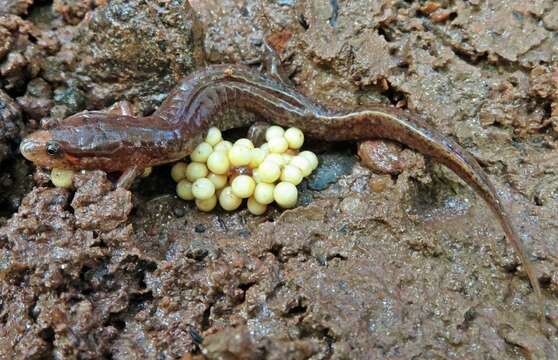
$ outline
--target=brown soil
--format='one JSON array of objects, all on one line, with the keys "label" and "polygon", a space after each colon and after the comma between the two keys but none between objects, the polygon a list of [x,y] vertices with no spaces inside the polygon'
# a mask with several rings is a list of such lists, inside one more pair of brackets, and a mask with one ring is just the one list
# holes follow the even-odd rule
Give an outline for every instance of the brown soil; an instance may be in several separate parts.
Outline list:
[{"label": "brown soil", "polygon": [[[487,1],[195,0],[142,1],[68,0],[0,0],[0,167],[0,355],[1,359],[189,359],[206,357],[212,359],[414,359],[558,359],[558,66],[558,6],[554,1],[491,0]],[[320,157],[321,167],[302,187],[300,206],[284,212],[274,208],[260,218],[243,211],[202,213],[176,197],[168,167],[160,167],[130,190],[114,190],[102,171],[75,175],[73,190],[54,189],[16,153],[22,135],[84,109],[100,109],[124,98],[132,102],[136,111],[146,114],[154,110],[180,77],[207,63],[241,62],[258,65],[264,40],[276,47],[296,89],[328,106],[363,106],[379,101],[407,108],[427,116],[440,131],[456,139],[479,159],[506,203],[534,261],[543,288],[546,306],[545,321],[539,322],[535,298],[521,265],[486,205],[452,173],[411,150],[386,142],[369,143],[363,161],[373,172],[356,161],[356,144],[308,144]]]}]

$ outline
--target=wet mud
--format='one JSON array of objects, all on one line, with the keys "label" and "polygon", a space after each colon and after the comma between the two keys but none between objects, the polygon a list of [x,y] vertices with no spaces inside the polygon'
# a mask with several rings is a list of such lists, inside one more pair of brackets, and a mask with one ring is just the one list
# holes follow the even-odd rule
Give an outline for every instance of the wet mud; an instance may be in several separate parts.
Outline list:
[{"label": "wet mud", "polygon": [[[558,5],[551,0],[429,1],[253,0],[75,1],[0,0],[0,185],[0,359],[364,359],[558,359],[558,131]],[[321,165],[301,187],[300,205],[291,210],[270,209],[264,216],[251,216],[247,211],[203,213],[176,197],[169,166],[158,167],[149,178],[139,179],[130,191],[112,188],[113,175],[97,171],[75,174],[72,189],[54,189],[43,171],[24,161],[16,148],[24,135],[38,128],[52,126],[66,116],[85,109],[102,109],[123,98],[132,102],[135,112],[149,115],[181,77],[209,63],[244,63],[259,68],[265,41],[277,51],[294,88],[328,107],[362,107],[379,101],[422,113],[443,133],[459,142],[479,160],[504,200],[534,262],[544,292],[545,320],[540,322],[536,299],[519,261],[485,203],[450,171],[413,151],[388,142],[326,144],[309,140],[308,147],[319,155]]]}]

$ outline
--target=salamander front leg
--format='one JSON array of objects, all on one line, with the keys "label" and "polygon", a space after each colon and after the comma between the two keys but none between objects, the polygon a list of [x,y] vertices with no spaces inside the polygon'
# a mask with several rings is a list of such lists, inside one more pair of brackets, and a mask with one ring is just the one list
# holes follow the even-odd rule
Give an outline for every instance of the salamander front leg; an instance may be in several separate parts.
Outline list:
[{"label": "salamander front leg", "polygon": [[135,178],[143,173],[143,169],[137,166],[132,166],[123,172],[119,178],[116,184],[116,188],[121,188],[128,189],[132,184]]},{"label": "salamander front leg", "polygon": [[264,48],[264,52],[261,63],[262,69],[267,75],[282,83],[286,85],[292,85],[288,75],[283,66],[282,61],[279,55],[275,49],[266,41],[264,41],[263,48]]}]

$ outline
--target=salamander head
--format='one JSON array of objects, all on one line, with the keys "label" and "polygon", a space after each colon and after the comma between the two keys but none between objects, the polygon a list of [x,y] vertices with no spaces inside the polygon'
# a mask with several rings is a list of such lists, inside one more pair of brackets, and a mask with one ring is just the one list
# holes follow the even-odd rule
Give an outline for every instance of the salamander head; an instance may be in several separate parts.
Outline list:
[{"label": "salamander head", "polygon": [[66,119],[57,127],[51,129],[36,131],[23,140],[20,145],[20,151],[23,156],[38,166],[48,168],[83,169],[99,169],[107,171],[117,171],[126,166],[122,162],[123,140],[129,120],[126,116],[94,112],[85,112]]},{"label": "salamander head", "polygon": [[24,157],[39,166],[49,168],[79,168],[79,165],[74,158],[64,151],[65,144],[59,140],[55,139],[54,135],[52,130],[40,130],[33,133],[23,140],[20,145],[20,152]]}]

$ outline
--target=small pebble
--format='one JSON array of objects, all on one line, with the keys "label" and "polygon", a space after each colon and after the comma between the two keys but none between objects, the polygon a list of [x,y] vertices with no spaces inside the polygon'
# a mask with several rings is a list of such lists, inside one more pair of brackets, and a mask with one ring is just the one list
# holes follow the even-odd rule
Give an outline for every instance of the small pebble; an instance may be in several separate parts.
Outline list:
[{"label": "small pebble", "polygon": [[206,227],[202,224],[197,224],[194,229],[196,233],[204,233],[206,231]]},{"label": "small pebble", "polygon": [[183,217],[185,214],[185,209],[178,207],[177,207],[173,209],[173,212],[176,217],[179,218]]}]

